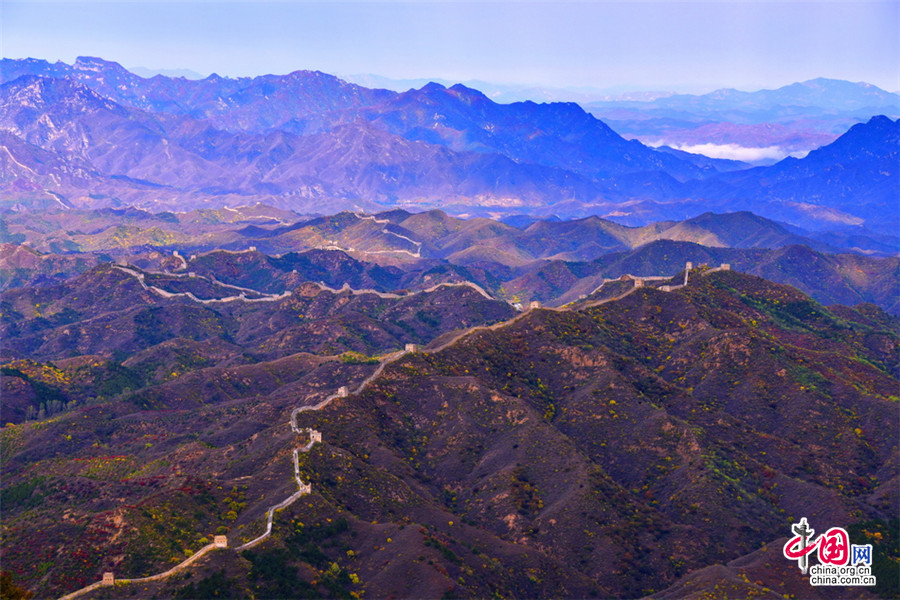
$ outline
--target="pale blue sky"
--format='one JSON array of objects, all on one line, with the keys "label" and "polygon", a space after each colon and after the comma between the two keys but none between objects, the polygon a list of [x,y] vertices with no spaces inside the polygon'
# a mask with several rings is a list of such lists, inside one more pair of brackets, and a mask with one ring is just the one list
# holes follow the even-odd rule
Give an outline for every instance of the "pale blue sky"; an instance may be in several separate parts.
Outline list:
[{"label": "pale blue sky", "polygon": [[900,1],[694,2],[673,0],[548,2],[522,1],[313,2],[301,1],[252,2],[199,0],[177,2],[0,0],[0,54],[12,58],[31,57],[71,62],[79,55],[99,56],[130,67],[141,66],[156,69],[188,68],[203,74],[238,76],[312,69],[342,75],[369,73],[396,78],[437,78],[566,87],[629,87],[658,89],[692,86],[698,92],[727,86],[742,89],[770,88],[819,76],[869,82],[894,92],[900,88]]}]

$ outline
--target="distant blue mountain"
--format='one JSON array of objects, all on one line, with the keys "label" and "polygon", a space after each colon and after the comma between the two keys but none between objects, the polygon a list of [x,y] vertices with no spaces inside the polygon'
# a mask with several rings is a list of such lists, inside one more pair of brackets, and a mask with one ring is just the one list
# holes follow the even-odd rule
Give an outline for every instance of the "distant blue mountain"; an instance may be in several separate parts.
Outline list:
[{"label": "distant blue mountain", "polygon": [[614,100],[588,103],[588,109],[616,107],[624,108],[661,109],[697,114],[719,114],[727,112],[762,113],[780,110],[784,111],[789,107],[815,108],[820,111],[843,112],[855,111],[892,113],[900,110],[900,95],[883,90],[873,85],[862,82],[856,83],[840,80],[819,78],[784,86],[776,89],[747,92],[734,89],[722,89],[702,95],[678,94],[656,98],[650,101]]},{"label": "distant blue mountain", "polygon": [[766,157],[799,156],[834,140],[852,126],[880,114],[895,118],[900,117],[900,95],[888,92],[869,84],[827,79],[815,79],[770,90],[747,92],[725,89],[702,95],[671,95],[645,100],[612,100],[587,103],[585,107],[623,136],[639,139],[655,146],[665,145],[684,150],[710,152],[717,156],[747,160],[757,156],[755,164],[772,164]]},{"label": "distant blue mountain", "polygon": [[[182,208],[257,201],[303,211],[331,212],[350,207],[374,208],[392,206],[436,207],[467,214],[602,215],[632,224],[665,219],[683,219],[712,209],[723,212],[743,209],[815,230],[863,226],[883,232],[897,223],[897,122],[885,116],[870,119],[803,159],[789,159],[767,168],[736,170],[742,165],[679,152],[656,150],[624,138],[574,103],[496,103],[480,92],[458,84],[448,87],[434,83],[402,93],[364,88],[319,72],[301,71],[282,76],[229,79],[213,75],[198,81],[157,75],[147,80],[103,59],[79,58],[74,65],[34,60],[1,60],[0,139],[7,151],[0,167],[0,191],[12,204],[41,197],[54,204]],[[805,89],[824,98],[830,88],[847,104],[856,87],[827,83],[817,87],[808,82],[774,91],[765,98],[797,98]],[[886,98],[877,88],[869,94],[875,99]]]},{"label": "distant blue mountain", "polygon": [[384,90],[372,90],[344,82],[333,76],[313,71],[299,71],[282,76],[268,75],[251,78],[224,78],[214,74],[200,80],[167,77],[160,75],[146,79],[132,73],[117,63],[93,57],[79,57],[73,65],[33,59],[18,60],[0,59],[0,83],[11,81],[23,75],[36,75],[55,78],[72,78],[101,95],[125,106],[161,113],[181,115],[208,120],[217,127],[225,130],[262,132],[278,126],[297,116],[314,115],[374,104],[395,94]]},{"label": "distant blue mountain", "polygon": [[189,69],[151,69],[144,67],[129,67],[129,71],[143,78],[150,78],[159,75],[176,78],[177,77],[183,77],[190,80],[200,80],[205,78],[206,76]]}]

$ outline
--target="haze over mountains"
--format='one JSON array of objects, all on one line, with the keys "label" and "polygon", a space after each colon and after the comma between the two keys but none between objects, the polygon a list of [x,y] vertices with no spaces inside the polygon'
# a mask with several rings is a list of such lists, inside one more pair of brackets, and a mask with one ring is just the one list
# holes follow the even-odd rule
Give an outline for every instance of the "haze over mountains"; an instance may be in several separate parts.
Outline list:
[{"label": "haze over mountains", "polygon": [[772,163],[788,155],[803,156],[811,150],[831,142],[855,124],[878,114],[900,118],[900,95],[882,90],[869,84],[819,78],[789,85],[776,89],[747,92],[731,89],[723,89],[702,95],[671,94],[645,98],[610,98],[584,103],[586,109],[625,136],[634,137],[655,146],[663,144],[691,151]]},{"label": "haze over mountains", "polygon": [[[404,93],[367,89],[315,71],[237,79],[212,76],[199,81],[164,77],[140,78],[114,63],[82,57],[73,65],[41,61],[3,59],[0,116],[3,148],[0,183],[6,205],[60,205],[88,207],[133,205],[178,210],[260,202],[303,212],[333,212],[346,208],[378,209],[397,205],[415,210],[437,207],[459,214],[602,215],[629,224],[690,217],[703,212],[746,210],[816,230],[860,225],[890,234],[896,230],[897,122],[887,117],[868,119],[813,156],[763,169],[741,171],[743,164],[651,148],[625,139],[575,104],[496,103],[477,91],[458,85],[447,88],[433,83]],[[868,88],[849,86],[839,103],[863,115],[867,97],[875,109],[891,109],[892,95]],[[782,90],[764,97],[721,94],[721,101],[759,112],[792,95]],[[715,100],[710,98],[698,103],[701,113]]]}]

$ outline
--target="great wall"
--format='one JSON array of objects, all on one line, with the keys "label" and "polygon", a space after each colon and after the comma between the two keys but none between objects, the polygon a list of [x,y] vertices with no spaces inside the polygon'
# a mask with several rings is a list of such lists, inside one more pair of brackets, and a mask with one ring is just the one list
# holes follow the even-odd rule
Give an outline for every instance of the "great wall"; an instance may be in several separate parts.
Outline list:
[{"label": "great wall", "polygon": [[[184,297],[200,304],[212,304],[236,301],[253,302],[271,302],[281,300],[291,295],[290,290],[280,294],[268,294],[219,282],[213,278],[197,275],[193,273],[181,274],[154,272],[143,272],[129,266],[114,265],[114,268],[137,279],[143,289],[150,291],[164,298]],[[225,287],[241,290],[241,294],[221,298],[203,299],[199,298],[191,292],[169,292],[158,287],[146,283],[146,274],[203,279],[211,283]],[[260,296],[259,298],[250,298],[246,297],[247,290]]]},{"label": "great wall", "polygon": [[[292,451],[295,480],[299,489],[283,500],[269,507],[266,513],[266,529],[261,535],[235,548],[238,552],[254,547],[271,536],[275,513],[289,506],[301,497],[312,492],[311,484],[301,481],[299,470],[299,453],[309,451],[315,443],[323,442],[321,432],[308,428],[298,428],[297,415],[302,412],[319,411],[338,398],[345,398],[362,393],[368,385],[378,377],[388,365],[409,354],[421,350],[414,344],[406,344],[405,349],[385,356],[381,359],[377,368],[352,391],[346,386],[342,386],[335,392],[316,404],[297,407],[291,411],[289,426],[294,433],[308,436],[308,443]],[[470,327],[457,333],[439,345],[426,348],[429,353],[440,352],[467,336],[480,331],[492,331],[514,324],[535,310],[548,310],[556,312],[579,311],[619,300],[645,287],[647,282],[669,281],[673,277],[639,277],[626,275],[619,279],[630,278],[635,285],[624,292],[613,297],[589,302],[575,303],[560,307],[543,307],[540,302],[531,301],[527,310],[523,310],[510,319],[493,324]],[[107,586],[133,584],[161,580],[172,576],[187,568],[207,554],[215,550],[228,548],[227,536],[216,535],[213,542],[201,548],[184,561],[164,572],[149,577],[116,579],[114,573],[105,572],[101,580],[59,598],[59,600],[72,600],[89,592]],[[204,303],[189,293],[170,293],[145,284],[141,272],[117,265],[118,269],[137,277],[145,289],[150,289],[165,297],[185,296]],[[354,294],[376,294],[381,297],[400,298],[405,296],[378,292],[374,290],[353,290],[346,285],[338,291],[320,284],[319,288],[336,293],[348,291]],[[670,292],[687,286],[693,265],[690,261],[685,264],[683,284],[677,285],[662,285],[655,289],[666,292]],[[442,283],[417,293],[429,293],[443,286],[470,286],[489,299],[494,299],[478,285],[470,282],[456,283]],[[724,263],[719,266],[705,269],[701,274],[705,276],[714,272],[730,270],[730,265]],[[589,296],[600,290],[609,280],[605,280]],[[291,294],[287,292],[274,300]]]},{"label": "great wall", "polygon": [[416,251],[412,252],[404,249],[380,250],[365,250],[354,248],[350,246],[341,246],[337,240],[326,240],[327,243],[316,245],[315,249],[334,250],[364,254],[405,254],[415,258],[422,258],[421,252],[423,243],[403,235],[390,230],[386,227],[392,224],[388,219],[379,219],[372,215],[361,215],[355,212],[351,212],[351,214],[361,220],[370,220],[377,224],[385,226],[381,229],[381,233],[393,236],[404,240],[412,244],[416,247]]},{"label": "great wall", "polygon": [[[237,301],[250,302],[268,302],[279,301],[292,295],[288,289],[280,294],[271,294],[232,284],[222,282],[213,276],[199,275],[194,272],[181,273],[143,270],[128,264],[116,263],[113,268],[135,278],[143,289],[154,293],[164,298],[185,298],[201,304],[213,304]],[[146,275],[204,280],[219,287],[240,291],[237,295],[206,299],[198,298],[193,292],[170,292],[154,285],[147,284]],[[321,290],[336,294],[348,292],[352,295],[373,294],[384,299],[399,299],[419,293],[431,293],[443,287],[469,287],[490,301],[495,299],[478,284],[467,281],[460,282],[445,282],[404,295],[365,288],[355,289],[346,284],[339,289],[329,287],[323,282],[316,283]],[[190,264],[175,250],[172,255],[182,262],[176,271],[187,269]],[[255,252],[256,248],[252,246],[248,250],[240,251],[217,250],[206,253],[204,255],[220,252],[235,254]],[[246,297],[249,293],[258,297],[256,298]],[[191,255],[191,260],[196,259],[198,255]]]}]

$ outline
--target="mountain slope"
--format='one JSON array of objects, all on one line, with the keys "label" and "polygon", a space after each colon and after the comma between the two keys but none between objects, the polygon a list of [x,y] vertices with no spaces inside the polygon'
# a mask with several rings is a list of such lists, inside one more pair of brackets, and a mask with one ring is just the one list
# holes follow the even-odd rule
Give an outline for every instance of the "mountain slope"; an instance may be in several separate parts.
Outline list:
[{"label": "mountain slope", "polygon": [[[792,290],[739,274],[716,274],[673,296],[651,290],[583,314],[539,312],[512,327],[468,338],[457,346],[397,365],[360,398],[333,405],[314,424],[337,418],[330,431],[338,446],[402,477],[413,477],[470,523],[585,569],[601,586],[601,595],[631,597],[669,584],[680,570],[745,554],[788,525],[780,511],[814,513],[816,519],[846,521],[850,505],[872,510],[862,499],[869,493],[893,478],[890,457],[897,443],[882,417],[896,424],[896,412],[885,395],[892,389],[889,354],[877,354],[880,367],[859,369],[839,348],[847,342],[863,353],[873,341]],[[308,473],[342,504],[377,506],[378,499],[363,500],[355,489],[324,477],[339,466],[320,455],[313,455]],[[816,456],[840,456],[843,467],[830,467]],[[853,391],[858,378],[872,378],[866,393]],[[875,437],[852,442],[854,425]],[[815,411],[821,431],[801,416]],[[897,497],[880,506],[886,517]],[[843,486],[865,486],[840,493],[838,479]],[[819,500],[815,508],[805,503],[811,494]],[[794,361],[802,356],[805,366],[798,370]],[[843,411],[852,410],[851,427]],[[835,339],[833,326],[845,332]]]},{"label": "mountain slope", "polygon": [[[642,288],[614,302],[579,311],[533,310],[505,327],[475,332],[448,346],[409,354],[391,364],[360,393],[298,416],[299,426],[321,430],[324,440],[299,456],[300,475],[314,492],[276,514],[272,537],[248,552],[221,551],[208,556],[190,580],[174,579],[107,589],[110,598],[136,593],[165,597],[196,594],[200,582],[239,596],[341,595],[354,591],[373,596],[485,595],[634,597],[665,590],[691,572],[742,557],[777,541],[799,514],[816,523],[885,523],[898,509],[896,456],[898,323],[874,308],[827,310],[793,289],[726,270],[701,277],[674,293]],[[5,560],[27,586],[48,595],[72,590],[111,569],[120,577],[154,573],[205,543],[200,537],[224,532],[233,546],[259,534],[266,508],[293,492],[291,450],[298,442],[287,423],[290,410],[367,376],[375,367],[301,354],[257,364],[229,365],[223,352],[221,366],[196,362],[188,373],[32,424],[4,427],[4,510],[11,550]],[[40,389],[70,393],[75,385],[95,385],[74,358],[43,366],[18,360],[3,376]],[[147,368],[192,347],[167,345],[129,358],[127,369]],[[774,588],[787,575],[791,589],[804,584],[796,569],[759,572],[757,585]],[[45,573],[27,567],[50,551],[58,552]],[[709,577],[696,575],[685,584],[713,593]],[[53,541],[62,535],[74,540],[60,554]]]},{"label": "mountain slope", "polygon": [[[258,205],[226,210],[152,214],[134,209],[7,215],[0,238],[20,245],[5,246],[0,265],[9,276],[6,285],[45,285],[77,275],[98,263],[116,258],[148,270],[165,270],[211,276],[224,283],[278,295],[306,281],[318,281],[336,289],[347,283],[354,288],[370,288],[383,292],[426,289],[442,282],[474,282],[498,297],[514,301],[534,299],[556,306],[593,292],[605,281],[627,275],[645,276],[674,275],[689,261],[697,265],[729,263],[735,269],[793,285],[825,304],[871,302],[894,314],[897,310],[898,265],[896,256],[855,255],[807,237],[784,225],[746,212],[723,214],[706,213],[683,221],[660,222],[641,227],[628,227],[597,217],[567,221],[535,221],[523,230],[491,219],[459,219],[437,209],[419,214],[398,210],[370,215],[348,212],[307,220]],[[851,236],[847,242],[870,243]]]},{"label": "mountain slope", "polygon": [[[162,117],[117,105],[71,80],[24,76],[0,87],[7,102],[0,110],[0,126],[18,137],[49,152],[79,160],[106,178],[107,185],[114,179],[198,195],[203,202],[211,195],[226,199],[230,193],[251,198],[341,199],[381,203],[434,201],[435,197],[464,204],[508,205],[541,204],[551,197],[595,197],[601,186],[567,171],[534,165],[520,164],[502,155],[458,152],[420,142],[411,142],[365,123],[348,124],[326,133],[301,137],[282,132],[263,134],[234,134],[211,128],[208,124],[185,117]],[[149,190],[141,204],[152,206],[158,201]],[[66,193],[71,190],[57,181],[53,191]]]},{"label": "mountain slope", "polygon": [[299,352],[334,354],[350,350],[367,354],[386,352],[409,343],[422,343],[444,333],[483,321],[494,321],[513,314],[507,303],[486,298],[472,287],[464,285],[439,287],[430,292],[405,295],[356,294],[351,290],[327,291],[317,284],[304,284],[295,277],[295,290],[275,297],[225,284],[214,277],[156,274],[107,264],[99,266],[67,282],[42,288],[13,289],[2,292],[4,353],[11,357],[49,360],[55,356],[133,354],[171,339],[214,340],[241,345],[249,356],[272,359]]},{"label": "mountain slope", "polygon": [[770,281],[793,286],[824,304],[846,304],[873,303],[892,314],[900,316],[900,258],[872,258],[851,254],[826,254],[801,245],[793,245],[770,250],[705,247],[695,243],[659,240],[629,251],[611,253],[590,262],[568,262],[556,260],[532,265],[503,283],[508,293],[557,305],[574,301],[581,295],[590,294],[606,281],[627,275],[645,277],[676,274],[683,269],[686,262],[692,262],[695,267],[729,264],[733,270],[765,277]]},{"label": "mountain slope", "polygon": [[797,225],[821,229],[825,226],[854,225],[863,224],[878,231],[894,232],[900,224],[900,216],[896,211],[900,170],[900,121],[877,115],[865,123],[856,125],[832,143],[813,151],[803,159],[788,158],[770,167],[760,167],[740,172],[724,173],[714,182],[697,182],[692,194],[731,199],[754,207],[754,211],[763,216],[787,221]]},{"label": "mountain slope", "polygon": [[504,105],[495,103],[479,92],[458,84],[448,88],[432,83],[419,90],[411,90],[364,113],[367,119],[407,138],[442,144],[455,149],[502,153],[517,162],[525,162],[566,169],[594,179],[606,179],[627,173],[662,171],[680,179],[695,178],[704,175],[704,171],[686,160],[651,150],[641,144],[627,141],[573,103],[538,104],[527,102]]}]

